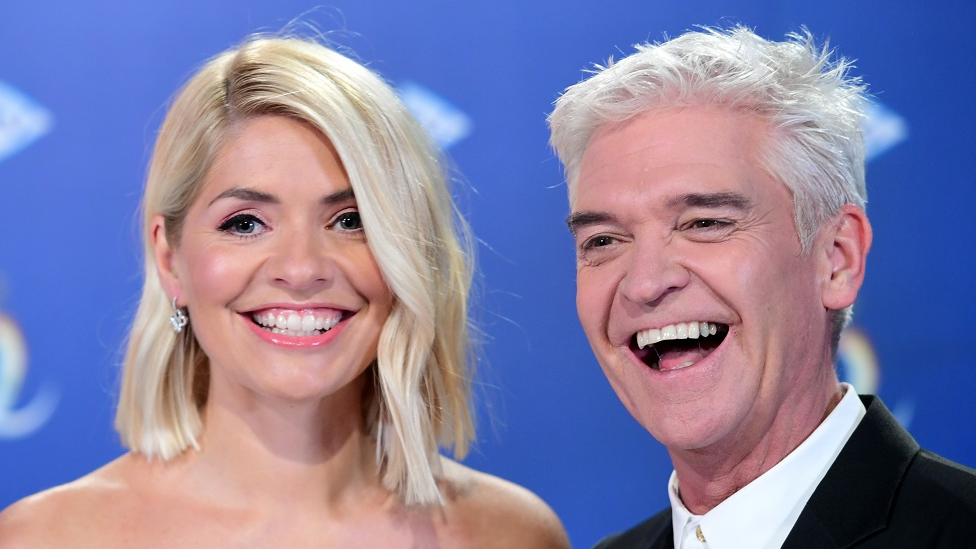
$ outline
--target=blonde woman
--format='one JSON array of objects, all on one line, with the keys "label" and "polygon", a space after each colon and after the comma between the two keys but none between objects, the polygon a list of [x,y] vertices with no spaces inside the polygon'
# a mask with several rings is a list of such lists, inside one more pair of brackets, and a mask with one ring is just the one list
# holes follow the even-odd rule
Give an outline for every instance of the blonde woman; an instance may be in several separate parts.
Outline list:
[{"label": "blonde woman", "polygon": [[277,547],[568,547],[565,531],[551,510],[531,492],[441,457],[439,447],[449,447],[462,457],[474,433],[469,408],[467,301],[470,282],[469,252],[435,151],[388,85],[364,67],[315,42],[294,38],[255,38],[210,60],[179,92],[158,136],[144,195],[145,284],[127,348],[116,426],[130,452],[81,479],[20,501],[0,515],[0,547]]}]

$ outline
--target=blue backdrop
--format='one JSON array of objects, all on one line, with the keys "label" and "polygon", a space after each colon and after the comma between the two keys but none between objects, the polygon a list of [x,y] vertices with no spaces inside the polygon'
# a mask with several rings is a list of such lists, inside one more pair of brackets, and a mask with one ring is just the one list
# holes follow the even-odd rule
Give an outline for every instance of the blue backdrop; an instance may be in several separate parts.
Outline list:
[{"label": "blue backdrop", "polygon": [[[805,25],[852,58],[879,100],[870,122],[869,212],[875,231],[866,284],[857,305],[856,334],[845,349],[843,375],[864,390],[877,390],[923,445],[956,460],[976,466],[972,423],[976,374],[969,317],[976,303],[972,280],[976,227],[972,128],[976,122],[972,61],[976,56],[976,3],[958,1],[747,0],[461,1],[336,0],[307,17],[395,84],[447,150],[464,186],[459,198],[480,239],[481,288],[477,315],[487,335],[479,377],[480,441],[466,463],[528,486],[549,502],[565,523],[575,546],[588,546],[605,533],[631,524],[666,505],[665,483],[671,469],[666,453],[623,409],[597,366],[576,319],[573,246],[563,222],[568,209],[559,165],[549,148],[544,119],[559,91],[580,79],[589,64],[630,53],[632,44],[676,34],[697,24],[743,23],[774,39]],[[178,0],[150,3],[101,0],[70,2],[40,0],[0,5],[0,508],[36,490],[72,480],[122,452],[111,427],[121,343],[140,288],[140,254],[134,214],[153,138],[170,95],[203,60],[257,30],[275,31],[313,7],[300,0]]]}]

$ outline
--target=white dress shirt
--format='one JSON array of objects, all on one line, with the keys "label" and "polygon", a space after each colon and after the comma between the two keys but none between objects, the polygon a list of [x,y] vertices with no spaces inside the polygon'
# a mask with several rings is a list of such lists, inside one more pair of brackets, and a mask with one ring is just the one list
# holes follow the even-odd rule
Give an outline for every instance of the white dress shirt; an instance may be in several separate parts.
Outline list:
[{"label": "white dress shirt", "polygon": [[866,412],[853,387],[844,383],[845,393],[840,402],[806,440],[775,466],[703,515],[693,515],[680,500],[678,478],[674,471],[670,477],[669,492],[674,530],[674,541],[676,549],[764,549],[781,547],[806,504]]}]

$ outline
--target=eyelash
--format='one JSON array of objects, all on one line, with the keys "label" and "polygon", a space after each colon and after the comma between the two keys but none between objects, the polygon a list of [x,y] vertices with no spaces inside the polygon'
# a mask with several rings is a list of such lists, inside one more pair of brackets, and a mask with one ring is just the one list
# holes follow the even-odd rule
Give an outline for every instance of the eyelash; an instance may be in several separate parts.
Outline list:
[{"label": "eyelash", "polygon": [[[716,232],[728,230],[733,227],[733,222],[726,219],[704,218],[699,218],[683,224],[678,227],[679,230],[693,230],[709,232]],[[580,249],[583,253],[594,249],[605,248],[617,242],[616,238],[605,234],[601,234],[589,238],[581,243]]]},{"label": "eyelash", "polygon": [[[328,226],[331,227],[335,227],[344,232],[361,232],[364,230],[362,220],[358,211],[359,210],[347,210],[335,216]],[[342,228],[340,224],[345,221],[350,219],[355,219],[358,225],[357,227],[352,229]]]},{"label": "eyelash", "polygon": [[253,214],[245,213],[240,213],[229,218],[218,226],[219,231],[228,233],[242,239],[249,238],[253,238],[264,232],[262,231],[257,233],[249,232],[240,232],[234,229],[240,229],[239,224],[246,222],[253,223],[265,229],[267,228],[266,224]]},{"label": "eyelash", "polygon": [[[616,239],[607,235],[598,235],[587,239],[583,242],[580,248],[583,251],[599,248],[604,248],[614,243]],[[597,245],[597,241],[604,241],[604,244]]]},{"label": "eyelash", "polygon": [[[686,224],[682,227],[683,229],[700,230],[715,230],[728,228],[732,225],[731,221],[722,219],[706,218],[701,219],[696,219]],[[700,224],[708,224],[708,226],[703,226]]]},{"label": "eyelash", "polygon": [[[230,217],[218,226],[218,230],[232,235],[242,239],[255,238],[267,230],[267,225],[260,219],[256,215],[248,213],[240,213]],[[363,231],[362,221],[357,210],[349,210],[339,214],[326,226],[338,228],[341,232],[352,233],[359,233]],[[254,224],[254,229],[250,232],[244,232],[239,230],[244,222]],[[353,218],[358,225],[354,228],[343,228],[341,224]],[[258,232],[253,232],[260,228],[265,229]]]}]

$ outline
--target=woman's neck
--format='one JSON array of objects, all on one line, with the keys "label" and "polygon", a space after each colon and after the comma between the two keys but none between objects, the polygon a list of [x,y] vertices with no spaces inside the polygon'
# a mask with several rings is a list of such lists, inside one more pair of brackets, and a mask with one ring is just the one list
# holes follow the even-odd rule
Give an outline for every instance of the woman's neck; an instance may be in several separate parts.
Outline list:
[{"label": "woman's neck", "polygon": [[318,400],[296,402],[250,393],[239,387],[228,389],[213,383],[204,412],[204,429],[201,439],[201,450],[194,460],[202,478],[229,497],[247,497],[253,505],[264,500],[270,505],[302,503],[313,505],[339,508],[351,493],[361,502],[365,491],[383,498],[389,495],[381,486],[375,454],[375,444],[365,429],[362,408],[362,382],[351,384],[338,393]]}]

